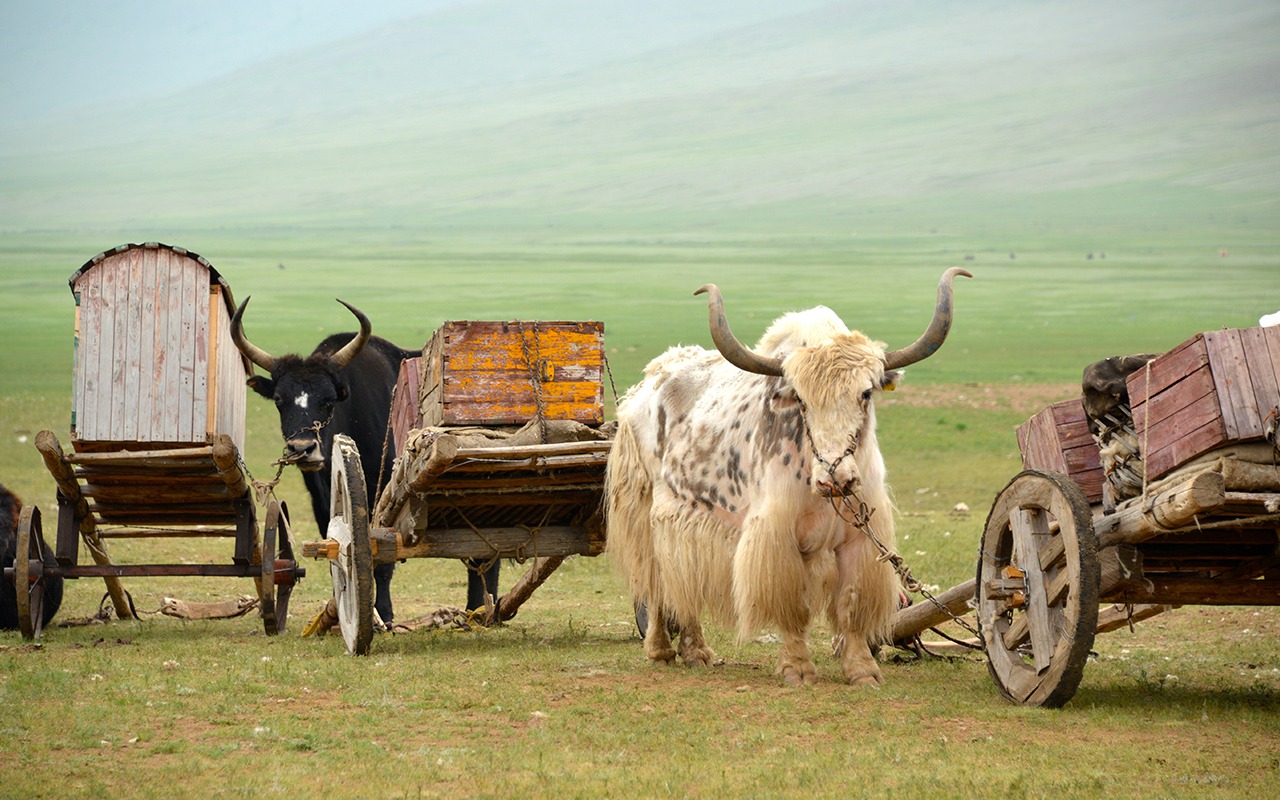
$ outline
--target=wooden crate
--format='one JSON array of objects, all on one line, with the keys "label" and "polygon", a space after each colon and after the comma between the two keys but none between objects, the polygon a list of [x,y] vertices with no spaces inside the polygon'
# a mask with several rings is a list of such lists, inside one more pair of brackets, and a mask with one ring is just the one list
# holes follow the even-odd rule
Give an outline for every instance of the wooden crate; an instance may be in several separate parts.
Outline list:
[{"label": "wooden crate", "polygon": [[591,425],[603,423],[603,323],[594,322],[449,321],[437,329],[423,351],[419,397],[420,426],[479,425],[521,425],[535,418],[540,409],[545,420],[570,420]]},{"label": "wooden crate", "polygon": [[1198,334],[1129,376],[1127,383],[1137,435],[1149,479],[1156,479],[1198,455],[1228,444],[1262,440],[1268,416],[1280,402],[1280,327],[1210,331]]},{"label": "wooden crate", "polygon": [[215,434],[228,434],[238,449],[243,449],[247,363],[230,338],[230,321],[234,308],[229,286],[204,258],[181,248],[155,243],[122,245],[92,258],[68,279],[76,303],[72,443],[77,451],[100,449],[104,442],[119,446],[142,442],[150,449],[208,443]]},{"label": "wooden crate", "polygon": [[420,388],[422,357],[406,359],[401,362],[392,401],[391,421],[395,452],[399,454],[404,452],[409,433],[413,429],[422,427],[418,401]]},{"label": "wooden crate", "polygon": [[1090,503],[1101,502],[1105,474],[1101,465],[1098,446],[1089,431],[1082,401],[1077,397],[1050,405],[1017,428],[1017,438],[1024,468],[1056,472],[1069,476],[1080,486]]}]

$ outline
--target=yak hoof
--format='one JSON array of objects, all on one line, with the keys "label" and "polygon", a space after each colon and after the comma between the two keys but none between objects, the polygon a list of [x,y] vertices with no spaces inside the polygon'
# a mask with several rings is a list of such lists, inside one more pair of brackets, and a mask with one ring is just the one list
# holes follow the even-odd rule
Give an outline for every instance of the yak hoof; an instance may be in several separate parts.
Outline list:
[{"label": "yak hoof", "polygon": [[682,647],[680,656],[686,664],[691,667],[710,667],[715,661],[716,657],[713,651],[704,645],[696,647],[692,646],[688,647]]},{"label": "yak hoof", "polygon": [[817,681],[817,672],[812,662],[803,664],[789,664],[782,667],[780,671],[786,684],[791,686],[814,685]]},{"label": "yak hoof", "polygon": [[673,665],[676,658],[676,651],[669,646],[664,648],[646,649],[646,655],[651,662]]},{"label": "yak hoof", "polygon": [[852,672],[846,674],[846,679],[850,685],[857,686],[871,686],[878,687],[885,682],[883,676],[878,667],[874,667],[870,671]]}]

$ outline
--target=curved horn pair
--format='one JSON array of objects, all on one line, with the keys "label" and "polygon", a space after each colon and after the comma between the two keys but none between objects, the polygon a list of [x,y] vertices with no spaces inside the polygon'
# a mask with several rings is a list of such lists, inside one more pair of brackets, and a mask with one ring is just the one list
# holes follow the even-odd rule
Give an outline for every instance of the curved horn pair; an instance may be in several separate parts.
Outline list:
[{"label": "curved horn pair", "polygon": [[[270,373],[274,370],[278,359],[255,345],[246,338],[242,329],[242,316],[251,297],[246,297],[233,315],[230,332],[233,341],[239,350],[253,363]],[[336,367],[340,369],[348,365],[366,344],[371,334],[372,326],[367,316],[357,308],[340,299],[336,300],[343,305],[360,321],[360,330],[354,339],[329,358],[330,362]]]},{"label": "curved horn pair", "polygon": [[[726,360],[745,371],[766,375],[779,376],[783,375],[781,359],[763,356],[742,344],[729,328],[720,291],[715,284],[705,284],[693,294],[709,293],[709,320],[712,338],[718,350]],[[937,302],[932,320],[926,330],[916,342],[905,348],[885,353],[886,369],[897,369],[924,360],[939,349],[948,335],[952,320],[952,282],[957,275],[973,277],[971,273],[959,267],[952,267],[945,271],[939,283]]]}]

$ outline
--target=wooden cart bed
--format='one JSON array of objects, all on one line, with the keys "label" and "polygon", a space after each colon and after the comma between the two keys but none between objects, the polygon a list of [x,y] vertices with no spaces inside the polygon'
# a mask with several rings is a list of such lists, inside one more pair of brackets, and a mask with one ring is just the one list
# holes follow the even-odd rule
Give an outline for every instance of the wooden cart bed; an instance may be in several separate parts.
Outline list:
[{"label": "wooden cart bed", "polygon": [[607,438],[516,445],[458,446],[467,440],[450,429],[424,429],[410,442],[374,512],[374,528],[392,528],[399,536],[399,557],[512,558],[600,554],[606,538],[600,512],[604,475],[610,442]]}]

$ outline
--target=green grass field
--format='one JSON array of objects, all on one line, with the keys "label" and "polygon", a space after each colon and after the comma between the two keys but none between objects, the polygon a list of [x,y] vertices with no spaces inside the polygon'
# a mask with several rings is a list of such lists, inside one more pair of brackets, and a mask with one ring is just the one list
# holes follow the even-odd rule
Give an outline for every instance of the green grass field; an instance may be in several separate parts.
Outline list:
[{"label": "green grass field", "polygon": [[[245,328],[269,352],[304,351],[353,322],[336,297],[367,311],[379,335],[417,348],[445,319],[601,319],[618,394],[667,346],[710,342],[702,283],[719,283],[737,336],[752,342],[779,313],[823,304],[891,348],[912,342],[928,321],[939,276],[952,265],[975,273],[957,283],[952,338],[879,403],[880,437],[896,498],[899,550],[918,578],[944,590],[973,576],[981,530],[994,495],[1021,469],[1014,426],[1078,389],[1082,367],[1107,355],[1165,351],[1199,331],[1252,325],[1280,307],[1280,135],[1277,7],[1257,0],[902,4],[759,0],[628,3],[570,0],[460,2],[325,46],[281,54],[198,85],[40,116],[15,103],[0,120],[0,481],[55,520],[55,488],[31,442],[42,428],[69,438],[74,303],[65,281],[91,256],[125,242],[162,241],[203,254],[250,305]],[[131,579],[142,622],[51,627],[39,645],[0,632],[0,797],[833,797],[842,796],[1182,798],[1273,797],[1280,766],[1280,616],[1274,608],[1189,607],[1099,638],[1074,701],[1054,712],[1003,702],[982,659],[885,659],[883,689],[844,686],[821,625],[811,635],[820,684],[790,690],[772,673],[779,645],[708,628],[723,665],[699,671],[646,664],[628,599],[605,558],[568,560],[505,627],[378,637],[368,658],[346,657],[340,638],[302,639],[297,632],[333,591],[318,561],[294,594],[288,635],[268,639],[257,619],[186,622],[156,614],[165,595],[200,602],[253,592],[249,580]],[[6,26],[8,88],[39,95],[44,75],[10,64],[23,53],[63,54],[62,73],[192,57],[189,29],[157,31],[121,10],[76,62],[57,33]],[[394,591],[401,621],[464,600],[465,577],[458,563],[421,558],[399,566]],[[270,478],[282,445],[274,408],[250,396],[244,461],[255,478]],[[111,543],[119,561],[227,561],[223,548],[175,541]],[[317,536],[300,476],[290,471],[279,488],[301,540]],[[102,583],[72,580],[58,621],[84,619],[98,611]]]},{"label": "green grass field", "polygon": [[[322,794],[407,796],[831,795],[841,786],[881,792],[927,786],[944,795],[1229,796],[1267,793],[1280,762],[1280,620],[1272,609],[1188,608],[1099,639],[1081,689],[1069,707],[1057,712],[1012,707],[1000,699],[981,659],[887,662],[883,690],[842,686],[819,627],[813,638],[821,682],[815,689],[787,690],[772,673],[776,644],[736,641],[713,627],[711,643],[726,663],[703,672],[645,664],[627,600],[604,558],[574,560],[562,567],[508,626],[479,633],[426,633],[379,637],[369,658],[346,657],[339,639],[303,640],[296,633],[331,590],[318,561],[295,593],[288,635],[268,640],[255,618],[191,624],[154,614],[166,594],[200,602],[253,591],[248,580],[130,580],[143,622],[49,629],[39,647],[0,634],[0,698],[11,711],[0,726],[11,745],[0,758],[6,791],[81,796],[114,793],[173,796]],[[822,303],[893,346],[913,339],[926,320],[941,269],[961,263],[977,276],[957,285],[954,335],[937,357],[918,366],[880,405],[881,438],[897,497],[900,550],[918,577],[943,589],[972,576],[982,522],[992,497],[1020,468],[1012,428],[1044,404],[1069,395],[1085,362],[1113,353],[1165,349],[1201,329],[1252,324],[1275,295],[1274,244],[1235,231],[1227,259],[1218,254],[1218,231],[1103,243],[1067,238],[1037,247],[1033,238],[1000,247],[981,236],[671,232],[502,230],[394,237],[362,230],[315,237],[175,231],[164,239],[202,253],[228,278],[238,299],[254,295],[246,327],[255,342],[276,352],[306,348],[349,322],[335,295],[364,307],[380,332],[407,346],[422,342],[441,320],[462,318],[601,319],[619,392],[636,379],[645,361],[673,343],[707,343],[705,306],[690,291],[707,280],[722,285],[738,335],[753,339],[780,311]],[[89,255],[115,244],[121,235],[6,236],[0,270],[6,350],[0,396],[2,481],[54,518],[53,485],[29,441],[38,429],[68,431],[72,302],[64,281]],[[400,565],[395,586],[401,620],[462,601],[465,575],[456,563],[422,560]],[[280,444],[273,409],[251,396],[245,461],[256,477],[268,477]],[[121,542],[114,551],[120,560],[226,559],[219,548]],[[90,616],[98,607],[103,585],[87,579],[69,582],[61,620]],[[315,536],[299,477],[288,473],[281,490],[303,539]]]}]

